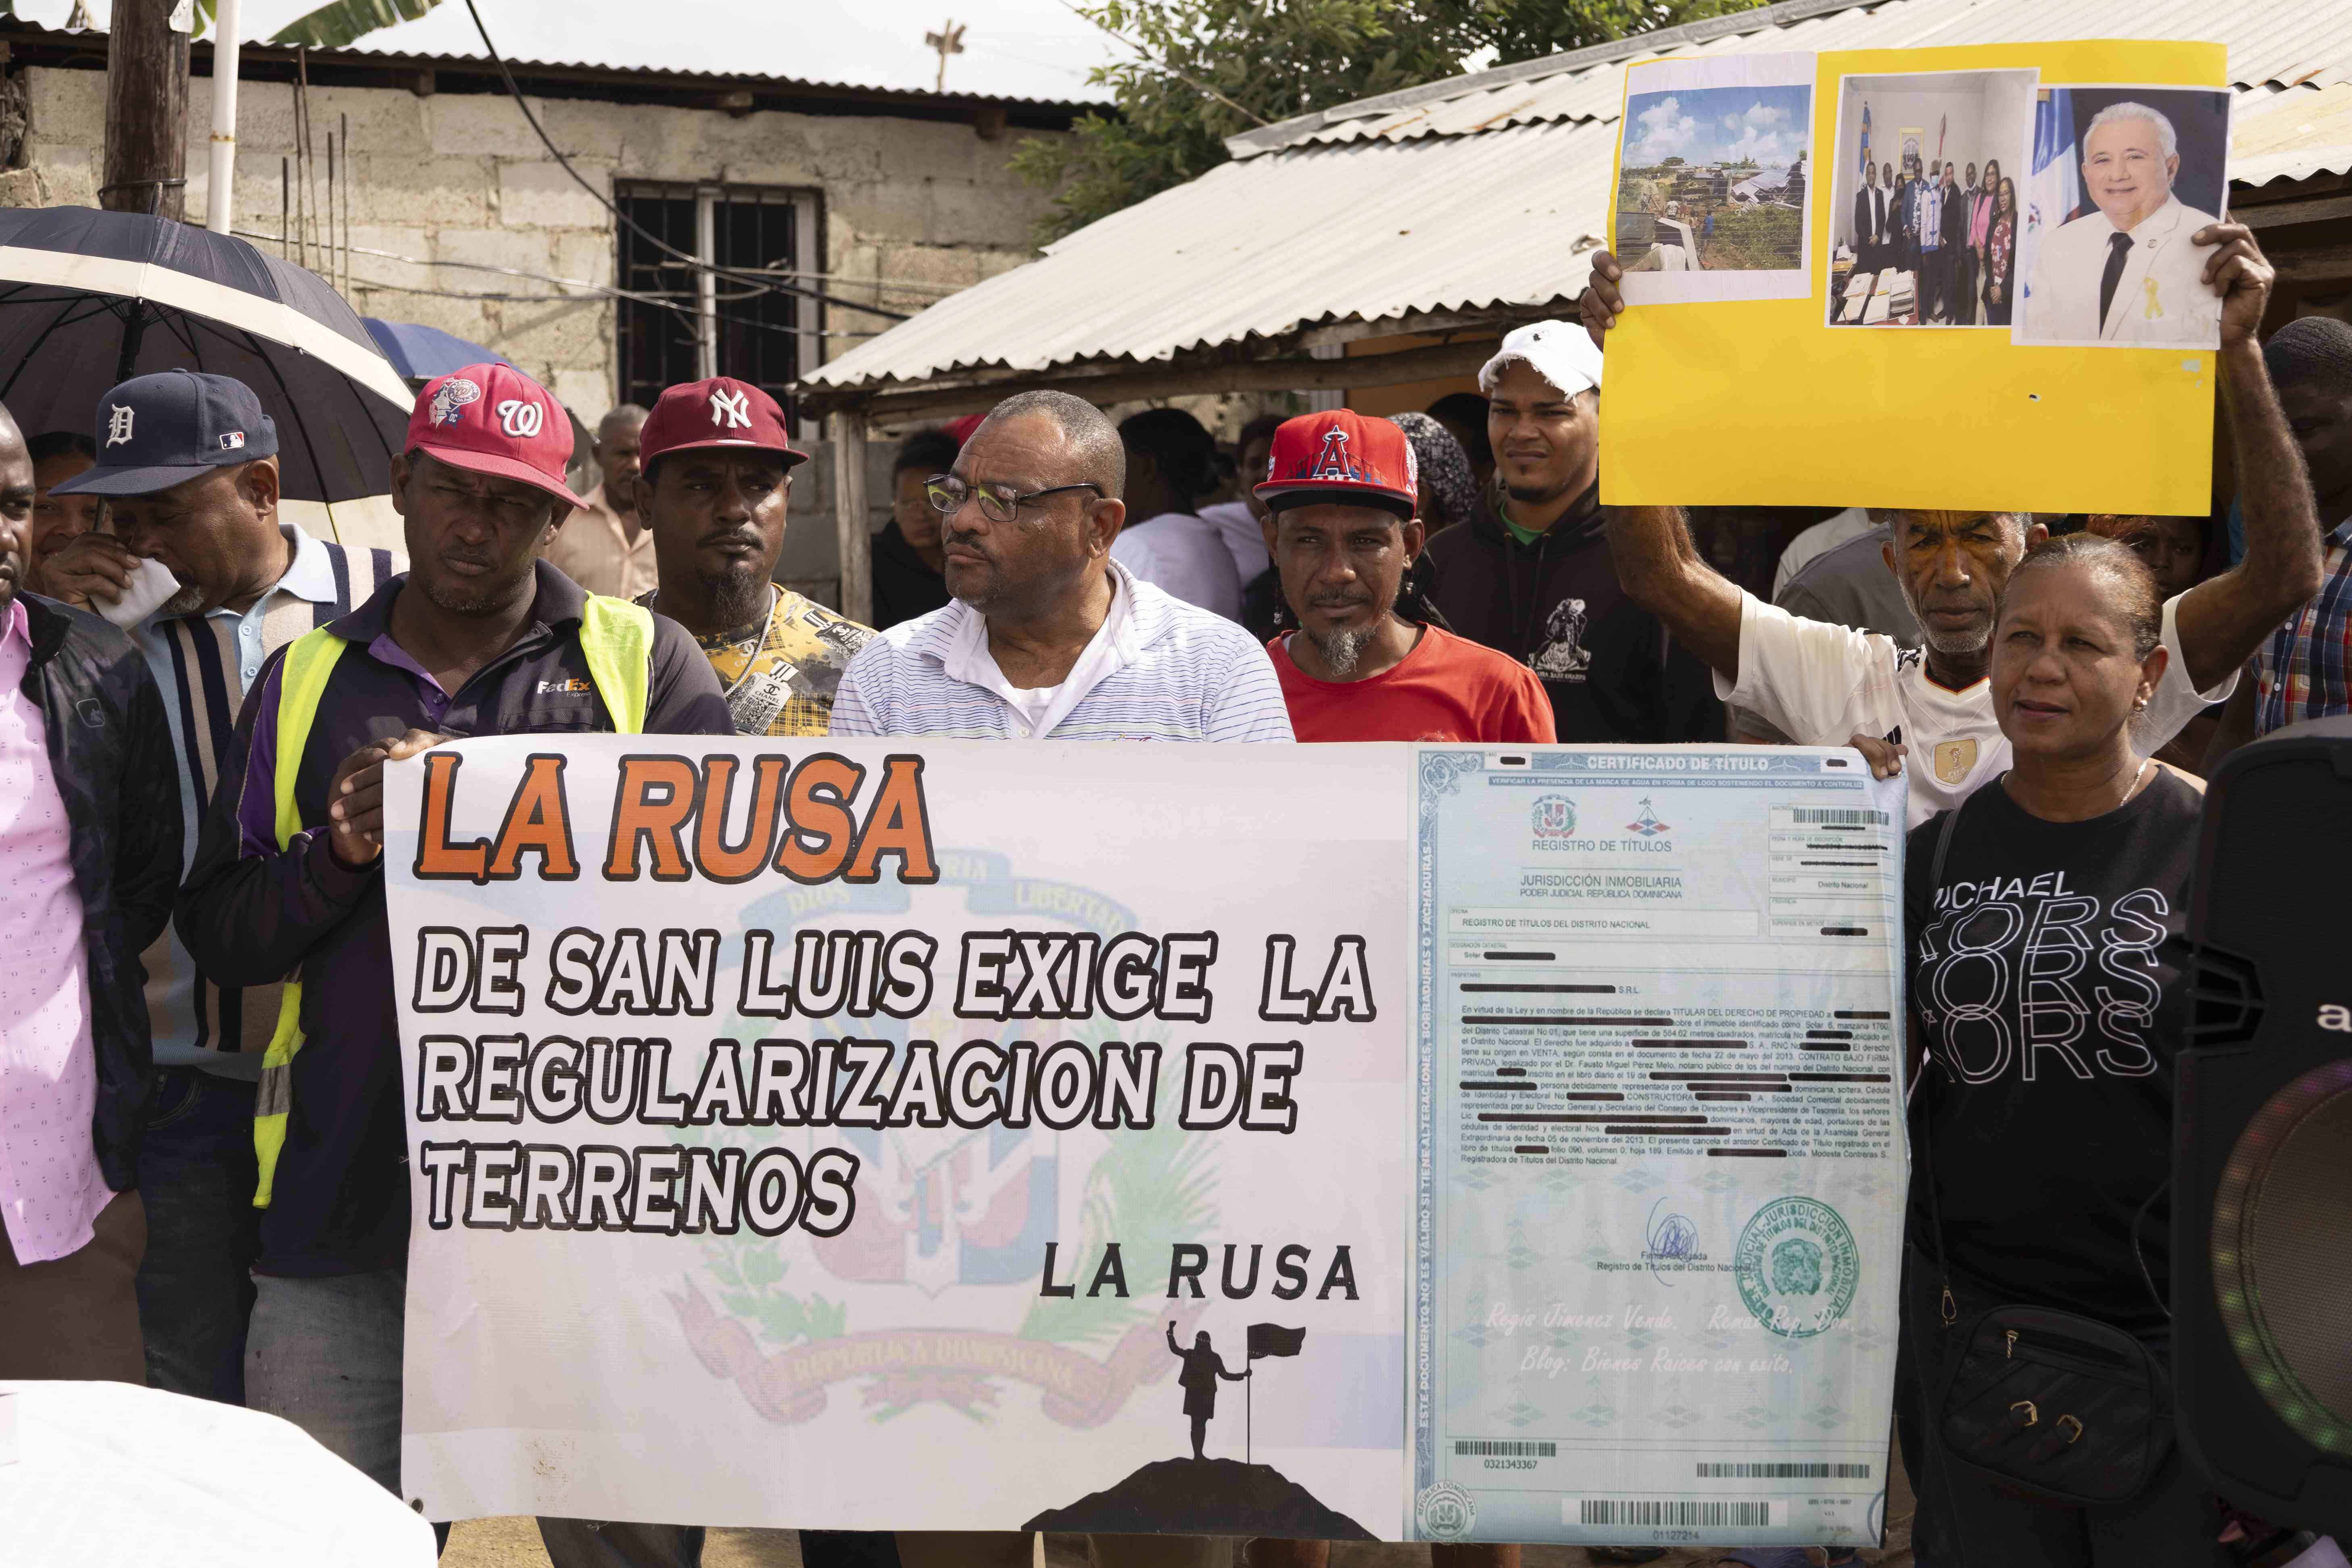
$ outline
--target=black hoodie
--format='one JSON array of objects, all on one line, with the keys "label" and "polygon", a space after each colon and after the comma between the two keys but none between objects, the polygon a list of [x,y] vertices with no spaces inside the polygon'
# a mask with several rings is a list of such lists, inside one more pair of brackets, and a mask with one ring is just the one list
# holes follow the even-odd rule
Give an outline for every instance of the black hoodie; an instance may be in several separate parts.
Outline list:
[{"label": "black hoodie", "polygon": [[1504,527],[1484,498],[1468,523],[1431,536],[1418,573],[1428,597],[1455,632],[1527,663],[1542,681],[1552,701],[1559,738],[1562,743],[1648,743],[1721,741],[1724,735],[1722,707],[1714,696],[1711,672],[1687,650],[1672,642],[1662,623],[1622,592],[1610,554],[1596,482],[1549,531],[1524,546]]}]

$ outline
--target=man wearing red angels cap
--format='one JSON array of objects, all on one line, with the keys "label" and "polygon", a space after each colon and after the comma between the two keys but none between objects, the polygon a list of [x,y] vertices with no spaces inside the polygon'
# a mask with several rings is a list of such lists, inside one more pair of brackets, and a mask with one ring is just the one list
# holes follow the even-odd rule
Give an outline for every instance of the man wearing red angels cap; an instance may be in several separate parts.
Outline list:
[{"label": "man wearing red angels cap", "polygon": [[1269,513],[1262,526],[1285,595],[1301,628],[1268,644],[1297,740],[1311,741],[1447,741],[1548,743],[1555,738],[1551,705],[1540,682],[1524,664],[1398,611],[1403,580],[1423,544],[1414,453],[1402,427],[1344,409],[1294,417],[1274,434],[1266,479],[1254,489]]},{"label": "man wearing red angels cap", "polygon": [[791,469],[807,458],[791,446],[784,413],[770,395],[746,382],[721,377],[667,388],[644,425],[635,510],[652,533],[661,585],[637,601],[675,619],[691,632],[716,671],[740,734],[819,736],[828,733],[835,694],[849,658],[874,636],[872,631],[772,581],[784,534]]},{"label": "man wearing red angels cap", "polygon": [[682,627],[625,601],[589,595],[535,554],[579,504],[564,482],[569,426],[551,395],[509,366],[475,364],[430,383],[419,395],[391,484],[412,564],[359,607],[273,654],[243,705],[175,910],[176,928],[199,965],[224,984],[256,985],[290,976],[262,1069],[255,1119],[261,1237],[245,1375],[248,1405],[288,1418],[387,1488],[398,1491],[404,1277],[410,1219],[393,964],[381,868],[383,764],[460,736],[604,731],[725,735],[734,729],[709,663]]}]

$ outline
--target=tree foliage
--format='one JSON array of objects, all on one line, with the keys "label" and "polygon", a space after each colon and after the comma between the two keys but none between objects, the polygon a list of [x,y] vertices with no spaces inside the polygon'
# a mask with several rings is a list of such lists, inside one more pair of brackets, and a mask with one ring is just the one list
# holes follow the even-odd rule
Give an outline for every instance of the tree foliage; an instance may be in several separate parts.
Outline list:
[{"label": "tree foliage", "polygon": [[1090,82],[1111,89],[1118,114],[1084,114],[1067,136],[1027,139],[1015,152],[1013,164],[1024,177],[1056,193],[1038,237],[1049,241],[1226,162],[1223,138],[1261,125],[1454,75],[1474,56],[1508,63],[1753,6],[1763,0],[1091,0],[1076,9],[1122,43],[1129,57],[1093,70]]}]

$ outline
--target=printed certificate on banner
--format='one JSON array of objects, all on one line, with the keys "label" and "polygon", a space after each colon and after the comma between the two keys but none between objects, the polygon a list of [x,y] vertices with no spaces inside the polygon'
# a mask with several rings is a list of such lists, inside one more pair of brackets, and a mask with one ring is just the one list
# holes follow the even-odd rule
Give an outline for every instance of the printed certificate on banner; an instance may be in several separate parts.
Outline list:
[{"label": "printed certificate on banner", "polygon": [[1874,783],[1852,752],[1733,746],[1665,751],[1420,749],[1416,771],[1419,1147],[1411,1433],[1414,1532],[1419,1539],[1652,1544],[1876,1543],[1883,1531],[1905,1190],[1900,907],[1904,785]]},{"label": "printed certificate on banner", "polygon": [[803,1528],[1076,1531],[1397,1540],[1403,1528],[1404,1330],[1411,1241],[1407,747],[1199,747],[704,739],[527,736],[446,745],[388,771],[386,877],[401,1008],[414,1215],[406,1316],[404,1489],[435,1520],[509,1514]]}]

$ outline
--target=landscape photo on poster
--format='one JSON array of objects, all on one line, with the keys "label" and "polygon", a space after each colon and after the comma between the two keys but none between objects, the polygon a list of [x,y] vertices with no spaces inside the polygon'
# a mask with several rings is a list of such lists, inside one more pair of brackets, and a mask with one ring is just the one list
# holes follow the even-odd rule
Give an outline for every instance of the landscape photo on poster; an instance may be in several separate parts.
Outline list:
[{"label": "landscape photo on poster", "polygon": [[1812,92],[1810,69],[1792,70],[1773,56],[1652,62],[1629,68],[1613,208],[1612,247],[1628,272],[1622,285],[1628,304],[1801,297],[1809,290],[1807,256]]},{"label": "landscape photo on poster", "polygon": [[1827,321],[1833,326],[2009,327],[2016,289],[2016,248],[2039,73],[2032,68],[1844,76],[1839,83],[1837,128],[1827,163],[1831,185],[1829,233],[1823,238],[1828,281]]},{"label": "landscape photo on poster", "polygon": [[2037,95],[2028,178],[2019,187],[2025,214],[2018,259],[2021,286],[2012,339],[2022,344],[2075,346],[2148,345],[2219,348],[2221,300],[2201,277],[2211,250],[2194,242],[2194,236],[2226,213],[2230,97],[2228,89],[2105,84],[2043,87]]}]

